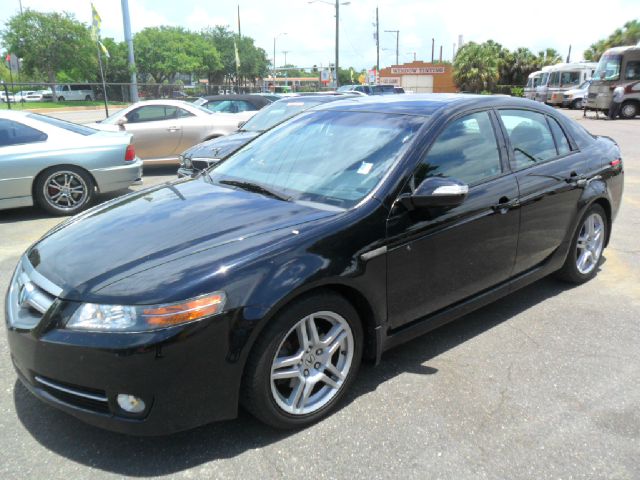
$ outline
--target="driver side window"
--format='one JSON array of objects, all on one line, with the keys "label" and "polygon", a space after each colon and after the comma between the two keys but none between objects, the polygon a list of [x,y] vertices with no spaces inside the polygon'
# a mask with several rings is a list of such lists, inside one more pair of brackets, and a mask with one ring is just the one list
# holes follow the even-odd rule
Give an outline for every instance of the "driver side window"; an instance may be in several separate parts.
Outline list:
[{"label": "driver side window", "polygon": [[501,174],[500,154],[494,130],[488,112],[484,111],[464,116],[453,121],[441,132],[421,162],[414,176],[415,186],[419,185],[423,180],[429,177],[448,177],[457,179],[469,185],[476,184]]}]

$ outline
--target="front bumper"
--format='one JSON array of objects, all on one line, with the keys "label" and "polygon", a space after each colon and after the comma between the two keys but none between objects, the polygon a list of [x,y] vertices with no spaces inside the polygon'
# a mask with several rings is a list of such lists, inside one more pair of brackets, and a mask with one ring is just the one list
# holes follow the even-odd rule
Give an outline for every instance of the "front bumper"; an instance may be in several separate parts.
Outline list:
[{"label": "front bumper", "polygon": [[[90,424],[113,431],[136,435],[162,435],[188,429],[214,421],[233,418],[237,415],[238,394],[242,368],[229,352],[229,327],[233,314],[227,313],[182,326],[151,332],[133,334],[81,332],[59,328],[60,323],[77,305],[57,299],[34,329],[23,329],[12,326],[7,307],[8,338],[12,362],[22,383],[38,398]],[[118,406],[116,398],[119,393],[130,394],[142,398],[147,407],[140,415],[128,414]]]},{"label": "front bumper", "polygon": [[143,161],[137,157],[136,160],[123,165],[90,170],[95,179],[100,192],[103,193],[125,189],[132,185],[138,185],[142,183],[143,167]]}]

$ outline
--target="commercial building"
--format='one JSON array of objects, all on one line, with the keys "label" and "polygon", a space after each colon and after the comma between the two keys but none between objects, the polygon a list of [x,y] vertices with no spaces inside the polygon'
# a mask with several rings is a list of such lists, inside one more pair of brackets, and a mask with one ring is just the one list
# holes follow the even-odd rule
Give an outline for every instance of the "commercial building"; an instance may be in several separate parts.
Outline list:
[{"label": "commercial building", "polygon": [[411,91],[417,93],[453,93],[458,91],[453,81],[453,70],[452,65],[441,63],[428,63],[420,61],[414,61],[414,62],[391,66],[380,70],[379,77],[379,83],[392,85],[402,87],[407,91]]}]

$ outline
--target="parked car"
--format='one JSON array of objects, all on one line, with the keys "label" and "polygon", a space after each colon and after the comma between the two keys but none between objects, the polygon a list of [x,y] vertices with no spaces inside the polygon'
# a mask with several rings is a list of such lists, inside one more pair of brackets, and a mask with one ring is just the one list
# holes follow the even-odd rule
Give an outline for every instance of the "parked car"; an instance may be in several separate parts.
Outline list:
[{"label": "parked car", "polygon": [[95,100],[95,94],[91,86],[87,84],[62,84],[55,86],[53,91],[57,97],[58,101],[90,101]]},{"label": "parked car", "polygon": [[96,192],[104,193],[128,188],[132,184],[141,182],[142,172],[142,162],[136,157],[130,134],[101,132],[88,127],[33,113],[7,110],[0,112],[0,209],[30,206],[34,204],[55,215],[72,215],[88,207],[92,202]]},{"label": "parked car", "polygon": [[34,102],[43,100],[43,95],[41,91],[20,91],[13,94],[9,94],[7,97],[6,93],[2,92],[1,97],[2,101],[7,102],[7,98],[9,102],[15,103],[22,102]]},{"label": "parked car", "polygon": [[372,87],[368,85],[357,85],[343,85],[339,87],[336,91],[342,93],[357,92],[362,93],[366,95],[372,95]]},{"label": "parked car", "polygon": [[108,118],[91,126],[96,129],[115,131],[123,129],[133,134],[133,143],[140,158],[149,163],[166,162],[177,162],[179,153],[192,146],[206,140],[229,134],[237,129],[238,123],[249,119],[256,111],[247,111],[236,113],[214,113],[210,110],[191,103],[178,100],[150,100],[136,103],[115,113]]},{"label": "parked car", "polygon": [[423,94],[354,98],[322,105],[290,119],[261,135],[203,176],[166,183],[108,203],[58,227],[28,249],[16,268],[6,301],[9,348],[19,379],[36,397],[93,425],[130,434],[162,434],[236,416],[240,403],[262,421],[282,429],[307,426],[332,412],[353,383],[363,356],[378,362],[384,351],[494,301],[553,272],[571,282],[582,283],[596,276],[620,203],[623,187],[623,167],[618,146],[610,138],[593,136],[572,120],[541,103],[509,97]]},{"label": "parked car", "polygon": [[566,108],[577,109],[583,109],[583,100],[588,96],[588,90],[591,80],[587,80],[578,87],[577,88],[568,90],[564,92],[562,102],[562,106]]},{"label": "parked car", "polygon": [[215,95],[202,97],[194,101],[194,104],[201,106],[217,113],[235,113],[251,111],[256,112],[273,101],[268,96],[250,94],[246,95],[239,95],[233,94],[231,95]]},{"label": "parked car", "polygon": [[180,155],[180,167],[177,173],[179,177],[194,177],[198,175],[204,170],[215,164],[262,133],[285,120],[294,116],[308,109],[324,103],[345,99],[344,95],[334,95],[312,95],[281,99],[265,107],[232,134],[203,142],[188,149]]}]

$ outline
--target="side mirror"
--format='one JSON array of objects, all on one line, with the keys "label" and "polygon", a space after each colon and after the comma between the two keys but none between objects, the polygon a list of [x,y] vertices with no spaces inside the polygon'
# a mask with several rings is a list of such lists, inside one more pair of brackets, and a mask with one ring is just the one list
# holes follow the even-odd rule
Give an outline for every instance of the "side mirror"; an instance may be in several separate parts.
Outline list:
[{"label": "side mirror", "polygon": [[120,130],[125,130],[125,124],[129,123],[128,122],[128,120],[126,116],[124,116],[122,117],[116,121],[116,126],[117,124]]},{"label": "side mirror", "polygon": [[469,189],[467,185],[453,178],[431,177],[424,180],[415,190],[412,194],[406,194],[401,197],[401,201],[406,208],[410,210],[433,207],[454,207],[463,203],[468,193]]},{"label": "side mirror", "polygon": [[240,129],[247,123],[246,121],[242,121],[238,123],[237,128]]}]

